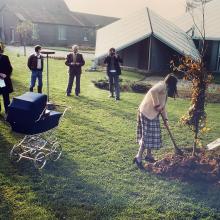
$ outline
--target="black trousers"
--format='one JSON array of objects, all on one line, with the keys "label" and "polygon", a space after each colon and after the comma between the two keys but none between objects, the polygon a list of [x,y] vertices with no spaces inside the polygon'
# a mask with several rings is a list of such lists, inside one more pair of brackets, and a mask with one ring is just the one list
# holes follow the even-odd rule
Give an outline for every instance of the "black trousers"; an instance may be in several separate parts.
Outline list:
[{"label": "black trousers", "polygon": [[[6,114],[8,111],[8,107],[10,103],[10,100],[9,93],[4,93],[2,94],[3,98],[4,106]],[[1,103],[0,105],[0,111],[1,109]]]},{"label": "black trousers", "polygon": [[81,73],[69,73],[69,77],[68,84],[66,92],[67,94],[71,94],[74,80],[76,78],[75,94],[78,95],[80,94],[80,85]]}]

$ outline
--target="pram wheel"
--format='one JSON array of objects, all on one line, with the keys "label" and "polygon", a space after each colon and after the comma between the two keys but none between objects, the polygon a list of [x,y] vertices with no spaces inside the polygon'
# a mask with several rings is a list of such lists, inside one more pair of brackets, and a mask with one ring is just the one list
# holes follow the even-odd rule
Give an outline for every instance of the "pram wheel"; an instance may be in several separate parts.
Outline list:
[{"label": "pram wheel", "polygon": [[46,154],[42,152],[40,152],[35,156],[34,160],[34,164],[37,169],[41,169],[45,166],[46,162]]},{"label": "pram wheel", "polygon": [[61,145],[57,142],[53,144],[51,148],[49,156],[50,160],[55,161],[56,161],[60,158],[62,153],[62,149]]},{"label": "pram wheel", "polygon": [[21,155],[23,152],[23,150],[21,146],[19,145],[14,145],[14,146],[11,151],[10,154],[10,158],[12,162],[19,162],[21,159]]}]

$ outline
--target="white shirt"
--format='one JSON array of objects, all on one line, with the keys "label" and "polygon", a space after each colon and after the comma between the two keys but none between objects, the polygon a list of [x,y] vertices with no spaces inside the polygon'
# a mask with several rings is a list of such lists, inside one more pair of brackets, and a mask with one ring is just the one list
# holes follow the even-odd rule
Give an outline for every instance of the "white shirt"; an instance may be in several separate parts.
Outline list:
[{"label": "white shirt", "polygon": [[41,69],[42,67],[41,58],[40,54],[38,54],[40,55],[36,54],[37,58],[37,69]]}]

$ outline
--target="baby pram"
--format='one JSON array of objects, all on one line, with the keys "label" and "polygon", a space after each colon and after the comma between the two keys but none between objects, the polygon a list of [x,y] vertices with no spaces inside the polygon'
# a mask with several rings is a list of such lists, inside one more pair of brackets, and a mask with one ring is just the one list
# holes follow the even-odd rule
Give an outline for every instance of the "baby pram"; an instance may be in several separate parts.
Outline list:
[{"label": "baby pram", "polygon": [[44,167],[48,159],[55,161],[59,159],[62,153],[62,148],[56,137],[55,132],[56,129],[59,124],[60,120],[65,114],[68,108],[61,106],[54,106],[58,109],[64,109],[62,112],[58,111],[51,111],[47,109],[47,97],[46,95],[28,92],[18,97],[13,98],[12,102],[9,107],[7,119],[11,126],[12,130],[18,133],[25,134],[25,137],[18,144],[14,145],[10,153],[10,157],[13,162],[18,162],[22,159],[32,160],[36,168],[41,169]]}]

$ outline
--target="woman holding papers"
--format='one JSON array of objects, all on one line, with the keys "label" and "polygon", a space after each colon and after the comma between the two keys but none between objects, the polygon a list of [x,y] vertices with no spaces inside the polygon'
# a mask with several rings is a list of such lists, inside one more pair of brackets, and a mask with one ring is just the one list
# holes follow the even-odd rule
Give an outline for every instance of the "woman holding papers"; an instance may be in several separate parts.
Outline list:
[{"label": "woman holding papers", "polygon": [[3,43],[0,43],[0,95],[4,96],[3,97],[4,105],[6,114],[7,114],[9,103],[10,105],[10,101],[9,94],[13,92],[13,88],[11,78],[12,70],[13,70],[9,59],[8,56],[4,55],[4,47]]}]

